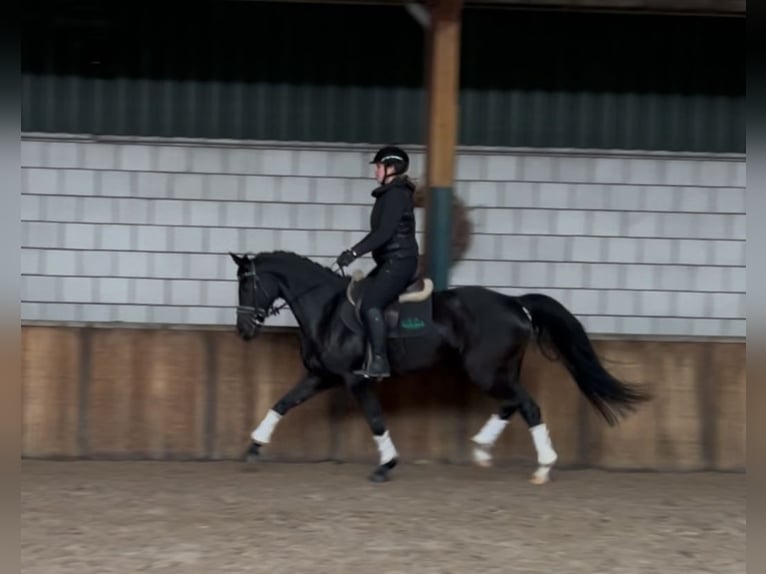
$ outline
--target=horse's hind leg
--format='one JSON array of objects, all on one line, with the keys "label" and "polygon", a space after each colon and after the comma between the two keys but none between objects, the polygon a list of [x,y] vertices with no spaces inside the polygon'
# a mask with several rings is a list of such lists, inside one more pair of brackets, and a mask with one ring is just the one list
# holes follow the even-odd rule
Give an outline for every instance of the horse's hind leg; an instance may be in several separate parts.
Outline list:
[{"label": "horse's hind leg", "polygon": [[518,371],[518,365],[511,365],[510,370],[505,365],[499,369],[490,368],[476,361],[466,361],[467,374],[475,384],[483,391],[500,402],[500,407],[498,412],[492,414],[482,428],[471,439],[473,446],[473,461],[478,465],[484,467],[492,466],[492,448],[508,424],[508,421],[518,408],[519,404],[508,383],[508,373]]},{"label": "horse's hind leg", "polygon": [[475,373],[478,386],[488,394],[499,401],[500,405],[497,413],[493,413],[478,432],[472,437],[473,447],[472,453],[474,462],[481,467],[489,467],[493,464],[491,451],[495,443],[507,425],[511,417],[519,407],[519,402],[508,382],[508,374],[503,368],[500,372],[491,374],[487,372]]},{"label": "horse's hind leg", "polygon": [[500,404],[498,412],[492,414],[480,431],[472,439],[474,444],[473,453],[474,462],[480,466],[486,467],[491,466],[492,457],[491,450],[495,442],[507,425],[511,417],[518,409],[529,428],[537,454],[538,467],[529,480],[535,484],[544,484],[548,482],[551,468],[558,458],[552,445],[547,427],[543,422],[539,406],[519,382],[521,363],[518,359],[512,363],[507,370],[502,369],[496,373],[492,383],[488,383],[489,373],[484,374],[485,382],[481,387],[491,396],[497,399]]},{"label": "horse's hind leg", "polygon": [[509,414],[505,416],[501,406],[501,412],[492,414],[477,434],[472,437],[473,447],[472,454],[475,464],[482,467],[488,467],[492,466],[492,456],[491,451],[495,442],[507,425],[508,421],[515,410],[508,409]]},{"label": "horse's hind leg", "polygon": [[519,401],[519,410],[530,431],[537,454],[538,467],[529,480],[534,484],[546,484],[549,480],[550,470],[557,460],[557,454],[553,447],[546,424],[542,422],[541,412],[539,406],[523,387],[518,382],[515,386],[515,393]]}]

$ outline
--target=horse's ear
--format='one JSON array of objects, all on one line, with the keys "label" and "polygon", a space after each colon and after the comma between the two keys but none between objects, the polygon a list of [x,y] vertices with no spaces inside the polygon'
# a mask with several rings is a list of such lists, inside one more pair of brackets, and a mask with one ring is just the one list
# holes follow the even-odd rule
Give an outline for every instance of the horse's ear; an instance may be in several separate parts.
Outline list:
[{"label": "horse's ear", "polygon": [[238,266],[242,266],[243,262],[244,262],[243,258],[231,252],[229,252],[229,254],[233,260]]}]

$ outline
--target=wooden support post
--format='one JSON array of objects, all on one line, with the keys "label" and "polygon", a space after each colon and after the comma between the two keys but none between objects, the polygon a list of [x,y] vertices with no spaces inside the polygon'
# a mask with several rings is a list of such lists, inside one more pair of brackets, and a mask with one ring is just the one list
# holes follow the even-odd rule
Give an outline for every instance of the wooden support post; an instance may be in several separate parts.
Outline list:
[{"label": "wooden support post", "polygon": [[431,14],[427,45],[428,119],[427,151],[426,250],[426,270],[433,280],[436,289],[445,289],[448,285],[449,268],[451,264],[452,222],[452,199],[455,165],[455,150],[457,143],[458,105],[460,58],[460,39],[462,0],[433,0],[430,5]]}]

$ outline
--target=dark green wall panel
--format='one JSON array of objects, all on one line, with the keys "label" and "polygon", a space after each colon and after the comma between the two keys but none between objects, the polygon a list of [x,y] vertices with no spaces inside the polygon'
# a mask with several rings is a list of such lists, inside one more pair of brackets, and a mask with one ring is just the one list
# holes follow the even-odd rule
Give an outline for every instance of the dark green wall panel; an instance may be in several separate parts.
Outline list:
[{"label": "dark green wall panel", "polygon": [[462,143],[468,145],[640,149],[681,151],[744,152],[745,115],[744,99],[720,95],[686,95],[591,93],[568,94],[564,93],[478,91],[472,90],[461,93],[460,131]]},{"label": "dark green wall panel", "polygon": [[26,75],[24,79],[24,95],[22,129],[30,131],[152,136],[232,138],[313,141],[398,141],[417,142],[421,140],[423,116],[420,112],[425,107],[424,90],[414,88],[378,89],[353,86],[298,86],[287,84],[232,84],[124,79],[110,81],[82,78]]},{"label": "dark green wall panel", "polygon": [[[174,3],[78,1],[79,12],[72,12],[71,4],[40,1],[24,4],[22,130],[29,131],[132,135],[318,141],[423,143],[425,139],[425,115],[423,31],[402,7],[332,5],[204,0],[195,11]],[[467,9],[464,15],[461,73],[459,142],[470,145],[600,148],[741,152],[745,150],[745,19]]]}]

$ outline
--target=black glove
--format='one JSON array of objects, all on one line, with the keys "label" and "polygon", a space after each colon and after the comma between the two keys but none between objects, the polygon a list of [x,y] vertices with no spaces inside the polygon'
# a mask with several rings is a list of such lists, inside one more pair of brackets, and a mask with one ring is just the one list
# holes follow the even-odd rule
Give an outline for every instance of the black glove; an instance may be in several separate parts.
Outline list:
[{"label": "black glove", "polygon": [[337,257],[336,262],[339,266],[343,267],[347,266],[355,260],[357,256],[350,248],[344,251]]}]

